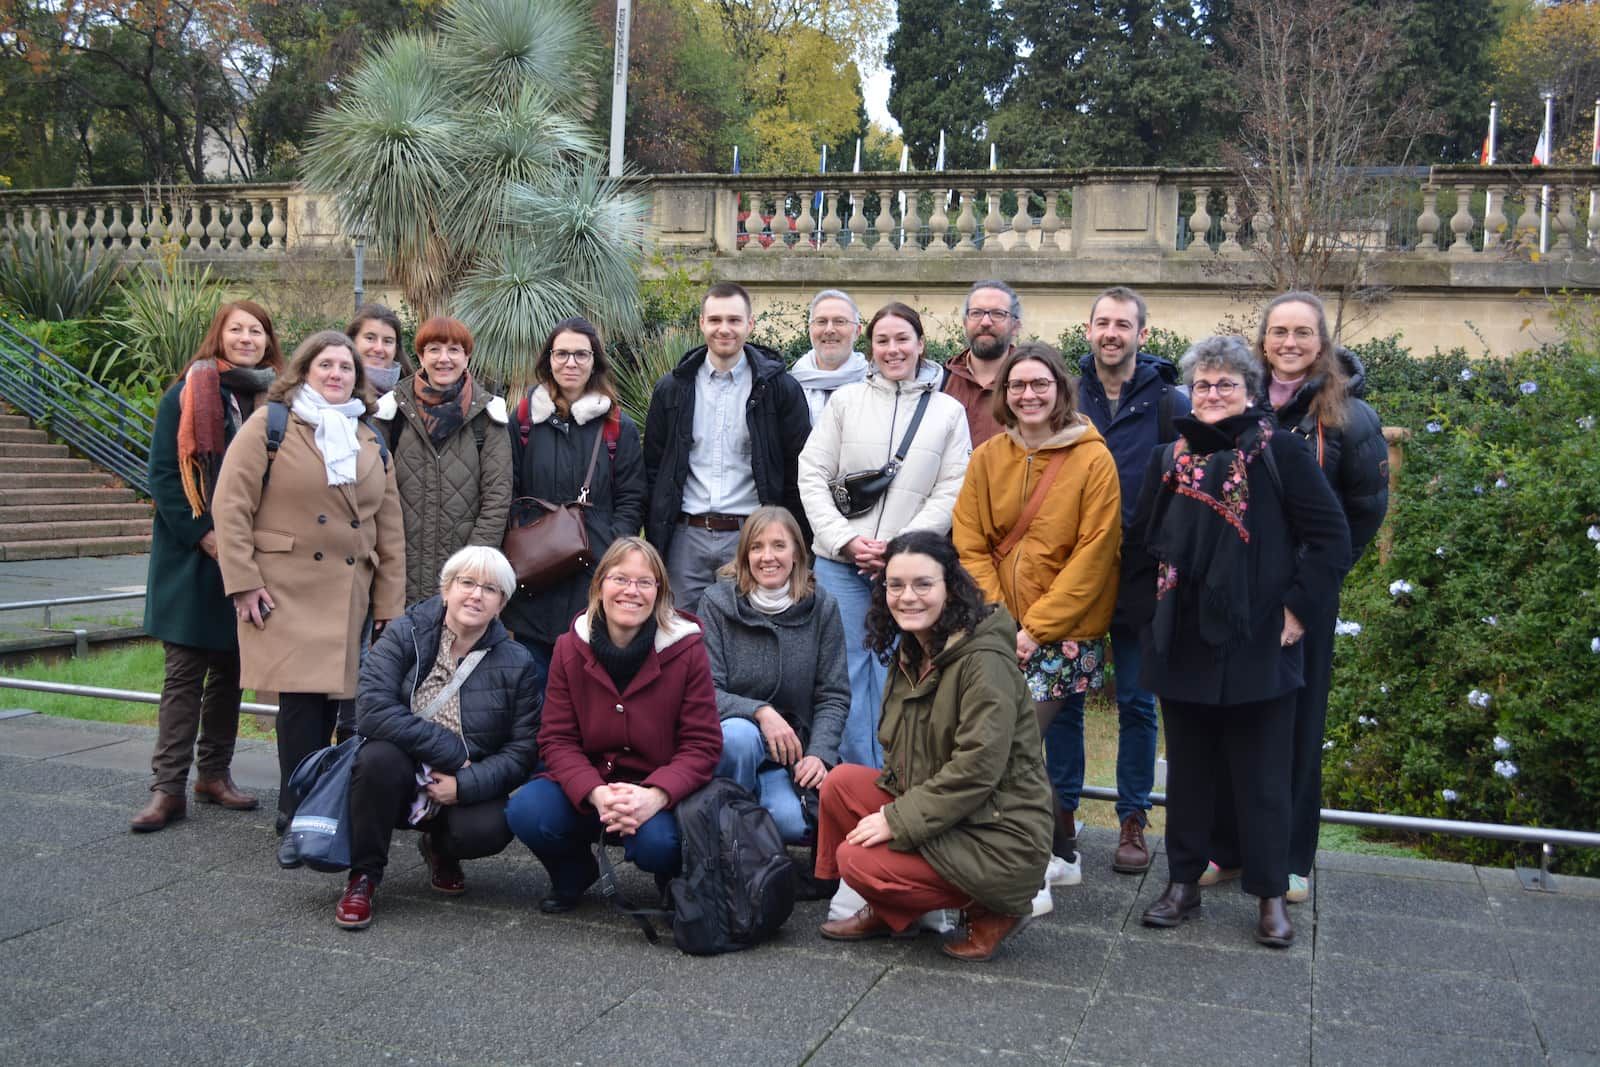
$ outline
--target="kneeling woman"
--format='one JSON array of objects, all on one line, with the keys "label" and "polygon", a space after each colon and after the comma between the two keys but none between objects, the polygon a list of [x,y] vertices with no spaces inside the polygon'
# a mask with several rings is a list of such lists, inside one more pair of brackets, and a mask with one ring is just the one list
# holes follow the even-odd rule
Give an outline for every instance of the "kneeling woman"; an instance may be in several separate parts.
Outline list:
[{"label": "kneeling woman", "polygon": [[1032,702],[1016,660],[1016,624],[1003,607],[987,605],[947,539],[921,530],[896,537],[886,547],[884,579],[875,585],[868,621],[868,647],[891,664],[878,734],[884,748],[884,771],[846,764],[829,774],[822,788],[817,877],[843,879],[868,902],[856,915],[821,926],[824,938],[858,941],[905,930],[928,910],[951,907],[965,908],[966,936],[942,946],[947,956],[985,961],[1026,919],[1049,860],[1052,832],[1051,801]]},{"label": "kneeling woman", "polygon": [[510,565],[497,549],[477,545],[456,551],[446,562],[439,578],[439,594],[417,603],[385,629],[363,662],[357,706],[359,731],[366,739],[357,754],[350,790],[352,872],[334,919],[340,926],[357,930],[370,924],[372,897],[386,866],[394,828],[419,829],[419,846],[436,891],[454,896],[466,890],[460,861],[498,854],[512,841],[504,816],[505,798],[528,778],[535,765],[542,672],[531,654],[513,639],[496,617],[517,585]]},{"label": "kneeling woman", "polygon": [[767,505],[750,514],[743,526],[734,560],[723,569],[723,579],[703,593],[700,612],[722,726],[723,752],[717,771],[759,797],[787,844],[801,844],[810,837],[799,793],[819,788],[830,768],[839,763],[839,747],[851,699],[842,622],[835,600],[813,581],[798,521],[786,508]]},{"label": "kneeling woman", "polygon": [[699,624],[675,610],[661,556],[641,537],[616,538],[596,567],[587,609],[554,644],[539,740],[546,771],[510,797],[505,815],[512,830],[547,867],[552,889],[540,906],[546,913],[570,912],[599,873],[590,847],[606,832],[622,837],[625,858],[655,875],[659,887],[680,871],[680,837],[673,807],[710,780],[721,753],[721,735],[714,691]]}]

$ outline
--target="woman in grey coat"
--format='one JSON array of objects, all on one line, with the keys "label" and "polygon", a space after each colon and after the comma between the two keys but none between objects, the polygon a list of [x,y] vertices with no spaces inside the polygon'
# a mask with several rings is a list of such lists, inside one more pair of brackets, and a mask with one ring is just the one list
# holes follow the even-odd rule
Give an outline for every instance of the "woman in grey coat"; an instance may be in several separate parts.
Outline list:
[{"label": "woman in grey coat", "polygon": [[843,629],[837,604],[812,578],[799,522],[785,507],[765,506],[752,513],[744,523],[734,558],[722,571],[723,579],[706,590],[700,605],[701,622],[722,722],[723,752],[716,772],[748,789],[772,815],[783,840],[794,845],[810,839],[800,793],[819,788],[830,769],[839,762],[838,748],[851,701]]}]

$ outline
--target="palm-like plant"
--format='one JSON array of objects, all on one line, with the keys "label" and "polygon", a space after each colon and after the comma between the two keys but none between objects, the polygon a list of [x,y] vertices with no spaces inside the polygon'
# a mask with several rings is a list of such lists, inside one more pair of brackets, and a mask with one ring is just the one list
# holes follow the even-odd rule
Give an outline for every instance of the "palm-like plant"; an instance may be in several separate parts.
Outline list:
[{"label": "palm-like plant", "polygon": [[513,385],[528,380],[538,347],[554,323],[571,314],[584,313],[615,337],[638,327],[637,267],[643,252],[645,203],[603,175],[600,149],[576,113],[591,97],[600,50],[588,9],[579,0],[450,0],[435,34],[401,34],[384,43],[359,67],[340,103],[314,119],[314,139],[307,157],[307,181],[314,190],[334,196],[346,232],[364,233],[419,316],[453,312],[475,334],[475,361],[485,375]]}]

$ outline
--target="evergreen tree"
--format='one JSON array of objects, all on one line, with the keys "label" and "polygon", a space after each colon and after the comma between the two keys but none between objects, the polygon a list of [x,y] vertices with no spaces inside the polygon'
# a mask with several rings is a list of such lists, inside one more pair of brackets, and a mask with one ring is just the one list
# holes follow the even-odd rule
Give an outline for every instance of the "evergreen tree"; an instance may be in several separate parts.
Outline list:
[{"label": "evergreen tree", "polygon": [[[1502,30],[1497,0],[1416,0],[1395,12],[1405,55],[1383,90],[1385,96],[1398,100],[1411,85],[1422,86],[1439,120],[1438,131],[1424,137],[1414,158],[1423,162],[1476,162],[1487,127],[1490,97],[1489,87],[1494,75],[1493,54]],[[1379,0],[1368,0],[1367,6],[1379,8],[1393,6]]]},{"label": "evergreen tree", "polygon": [[930,171],[935,163],[941,129],[946,135],[946,166],[951,169],[975,168],[987,165],[987,127],[1015,66],[1016,42],[1005,10],[986,0],[900,0],[898,27],[890,36],[886,62],[893,72],[887,107],[900,125],[915,168]]}]

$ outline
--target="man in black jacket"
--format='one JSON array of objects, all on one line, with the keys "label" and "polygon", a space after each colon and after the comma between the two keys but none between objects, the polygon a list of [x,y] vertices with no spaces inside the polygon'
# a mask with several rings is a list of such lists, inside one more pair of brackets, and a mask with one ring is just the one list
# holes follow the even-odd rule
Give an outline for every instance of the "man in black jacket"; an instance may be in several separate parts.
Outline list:
[{"label": "man in black jacket", "polygon": [[797,460],[811,429],[803,387],[787,373],[783,359],[771,350],[748,343],[752,322],[749,294],[735,282],[713,285],[703,299],[700,325],[706,344],[686,353],[676,368],[656,382],[647,418],[643,448],[648,485],[647,538],[664,556],[676,606],[693,613],[705,587],[715,580],[715,570],[732,558],[742,520],[760,505],[785,505],[804,524],[797,486]]}]

